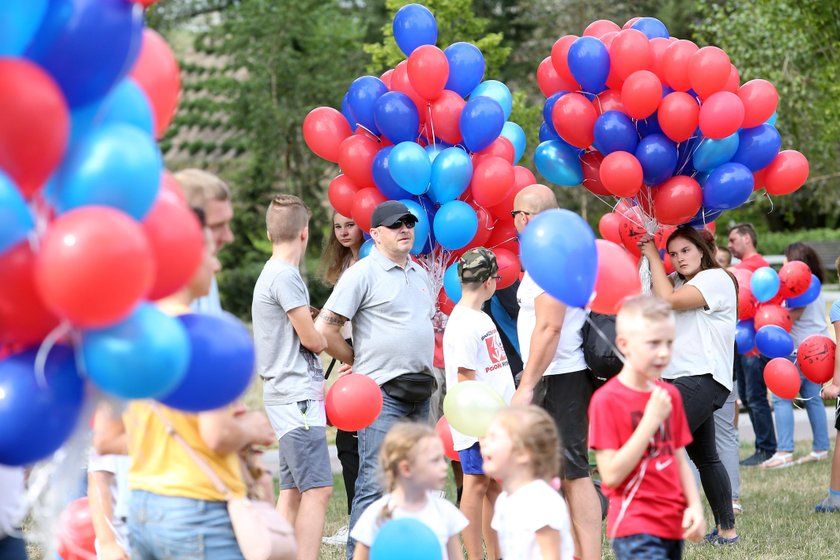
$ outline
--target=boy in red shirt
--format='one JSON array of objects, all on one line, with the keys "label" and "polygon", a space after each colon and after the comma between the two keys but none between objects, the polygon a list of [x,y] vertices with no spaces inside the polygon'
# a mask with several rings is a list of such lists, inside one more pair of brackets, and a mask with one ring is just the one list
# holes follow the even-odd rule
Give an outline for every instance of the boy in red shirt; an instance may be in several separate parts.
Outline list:
[{"label": "boy in red shirt", "polygon": [[617,315],[616,328],[616,344],[625,357],[625,364],[621,372],[595,393],[590,404],[590,447],[594,449],[603,487],[610,503],[606,530],[617,558],[682,558],[683,539],[700,540],[704,523],[698,492],[683,448],[692,441],[679,391],[659,379],[670,360],[675,331],[672,307],[662,300],[651,296],[637,296],[626,301]]}]

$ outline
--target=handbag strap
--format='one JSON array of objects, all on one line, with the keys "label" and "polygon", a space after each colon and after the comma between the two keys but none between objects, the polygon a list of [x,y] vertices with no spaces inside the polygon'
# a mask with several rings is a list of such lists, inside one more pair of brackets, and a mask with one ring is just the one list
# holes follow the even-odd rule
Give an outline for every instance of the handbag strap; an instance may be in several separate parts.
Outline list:
[{"label": "handbag strap", "polygon": [[180,444],[187,454],[199,468],[207,477],[219,492],[225,496],[225,500],[228,501],[235,497],[218,475],[212,468],[183,438],[177,431],[166,416],[162,412],[158,404],[154,403],[151,408],[164,425],[166,431],[174,440]]}]

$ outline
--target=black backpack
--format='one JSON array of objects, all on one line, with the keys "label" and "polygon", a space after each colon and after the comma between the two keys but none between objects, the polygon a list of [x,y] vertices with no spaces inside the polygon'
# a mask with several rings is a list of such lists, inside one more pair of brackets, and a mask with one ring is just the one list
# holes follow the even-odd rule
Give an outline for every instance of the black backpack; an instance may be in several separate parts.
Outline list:
[{"label": "black backpack", "polygon": [[591,312],[582,330],[584,356],[587,365],[599,386],[619,373],[624,365],[615,348],[616,326],[616,316]]}]

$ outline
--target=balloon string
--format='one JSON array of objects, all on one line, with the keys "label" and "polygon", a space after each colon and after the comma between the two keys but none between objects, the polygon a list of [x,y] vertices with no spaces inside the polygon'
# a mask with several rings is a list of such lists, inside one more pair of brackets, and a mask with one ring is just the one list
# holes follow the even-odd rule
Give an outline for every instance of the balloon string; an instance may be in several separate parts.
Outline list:
[{"label": "balloon string", "polygon": [[34,370],[36,381],[39,387],[44,390],[48,389],[45,372],[48,355],[59,339],[71,333],[73,328],[71,323],[65,320],[53,329],[44,339],[37,352],[34,365]]},{"label": "balloon string", "polygon": [[428,142],[434,145],[436,145],[434,128],[434,124],[432,116],[431,103],[427,102],[428,113],[429,115],[428,121],[431,129],[432,137],[431,139],[426,138]]},{"label": "balloon string", "polygon": [[[680,168],[677,172],[677,175],[681,174],[685,167],[702,144],[706,139],[701,136],[699,136],[701,139],[691,150],[684,161]],[[686,141],[689,141],[693,139],[698,138],[698,136],[692,136]]]}]

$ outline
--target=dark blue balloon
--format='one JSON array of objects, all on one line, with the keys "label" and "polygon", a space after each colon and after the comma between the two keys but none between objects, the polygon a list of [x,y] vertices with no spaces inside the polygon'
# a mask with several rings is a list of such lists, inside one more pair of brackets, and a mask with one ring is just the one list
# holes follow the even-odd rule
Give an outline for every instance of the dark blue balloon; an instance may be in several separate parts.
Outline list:
[{"label": "dark blue balloon", "polygon": [[677,164],[678,152],[675,143],[662,134],[651,134],[642,139],[635,150],[634,154],[641,164],[643,171],[644,183],[650,186],[661,184],[673,175]]},{"label": "dark blue balloon", "polygon": [[790,334],[785,331],[782,327],[775,325],[765,325],[758,330],[755,337],[756,346],[760,353],[771,358],[777,358],[786,357],[792,354],[794,349],[794,342]]},{"label": "dark blue balloon", "polygon": [[500,134],[504,126],[505,120],[503,109],[499,103],[493,99],[483,96],[470,98],[463,109],[460,118],[460,127],[465,145],[470,152],[478,152],[488,147]]},{"label": "dark blue balloon", "polygon": [[142,41],[143,11],[138,5],[123,0],[50,0],[46,13],[25,54],[26,57],[36,62],[52,75],[63,91],[71,108],[86,105],[102,97],[123,77],[130,71],[139,52]]},{"label": "dark blue balloon", "polygon": [[42,379],[38,379],[35,370],[36,348],[13,355],[0,362],[0,455],[0,464],[15,466],[27,465],[48,457],[59,448],[70,437],[80,418],[85,397],[84,382],[77,373],[73,350],[65,346],[56,346],[50,350],[46,360]]},{"label": "dark blue balloon", "polygon": [[382,135],[395,144],[405,141],[415,141],[418,135],[419,123],[419,115],[415,104],[406,94],[394,91],[385,93],[376,100],[374,114],[376,126]]},{"label": "dark blue balloon", "polygon": [[356,79],[351,85],[348,91],[348,103],[353,115],[356,119],[357,123],[376,135],[380,133],[375,121],[375,108],[377,100],[389,91],[386,85],[380,79],[373,76],[363,76]]},{"label": "dark blue balloon", "polygon": [[652,115],[645,119],[639,119],[637,122],[637,129],[640,137],[643,138],[652,134],[663,134],[661,127],[658,120],[658,112],[654,112]]},{"label": "dark blue balloon", "polygon": [[453,91],[464,97],[470,94],[477,85],[482,81],[485,70],[485,60],[482,53],[475,45],[464,42],[457,42],[446,48],[444,52],[449,63],[449,76],[444,89]]},{"label": "dark blue balloon", "polygon": [[349,105],[349,93],[346,93],[342,100],[341,107],[341,112],[350,125],[352,131],[355,132],[358,126],[355,118]]},{"label": "dark blue balloon", "polygon": [[649,40],[660,37],[668,39],[670,35],[666,25],[656,18],[650,17],[643,17],[632,24],[631,28],[638,30],[645,34]]},{"label": "dark blue balloon", "polygon": [[707,224],[716,220],[723,212],[722,210],[713,210],[701,208],[692,220],[691,220],[686,224],[696,228],[703,227]]},{"label": "dark blue balloon", "polygon": [[756,333],[753,319],[743,320],[738,322],[736,326],[735,339],[737,351],[742,354],[749,352],[755,348],[755,337]]},{"label": "dark blue balloon", "polygon": [[393,178],[390,173],[388,158],[394,146],[389,146],[380,150],[375,157],[372,166],[372,172],[375,184],[381,193],[391,200],[397,200],[411,198],[412,194],[400,187]]},{"label": "dark blue balloon", "polygon": [[818,278],[812,274],[811,282],[808,289],[802,294],[794,298],[787,299],[786,304],[789,309],[794,309],[804,307],[816,300],[819,296],[821,291],[821,284]]},{"label": "dark blue balloon", "polygon": [[409,56],[417,47],[428,44],[433,46],[436,42],[438,33],[436,21],[432,13],[424,6],[417,4],[409,4],[399,9],[395,15],[393,23],[393,32],[397,45],[405,55]]},{"label": "dark blue balloon", "polygon": [[547,98],[544,104],[543,113],[544,122],[550,129],[553,134],[557,135],[556,131],[553,124],[553,109],[556,103],[560,98],[568,93],[567,91],[561,91],[553,94]]},{"label": "dark blue balloon", "polygon": [[782,143],[780,133],[771,124],[762,124],[756,127],[740,130],[738,134],[739,138],[738,148],[730,161],[743,164],[752,171],[757,171],[766,167],[773,161],[778,154]]},{"label": "dark blue balloon", "polygon": [[753,191],[754,179],[750,170],[742,164],[729,162],[721,165],[710,174],[703,187],[703,207],[711,209],[728,210],[739,206],[748,200]]},{"label": "dark blue balloon", "polygon": [[548,122],[544,121],[540,127],[539,134],[539,138],[540,142],[553,141],[562,141],[561,137],[555,131],[553,126]]},{"label": "dark blue balloon", "polygon": [[606,82],[610,68],[610,60],[609,53],[604,43],[594,37],[585,36],[577,39],[573,42],[568,51],[568,66],[573,76],[586,92],[593,94],[598,94],[606,88]]},{"label": "dark blue balloon", "polygon": [[634,152],[639,142],[637,130],[632,120],[621,111],[605,111],[596,121],[594,127],[594,145],[602,154],[607,155],[616,151]]}]

